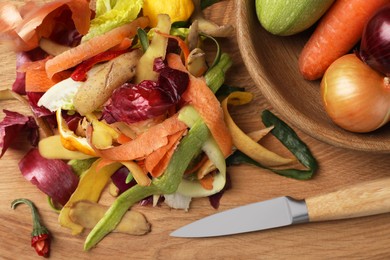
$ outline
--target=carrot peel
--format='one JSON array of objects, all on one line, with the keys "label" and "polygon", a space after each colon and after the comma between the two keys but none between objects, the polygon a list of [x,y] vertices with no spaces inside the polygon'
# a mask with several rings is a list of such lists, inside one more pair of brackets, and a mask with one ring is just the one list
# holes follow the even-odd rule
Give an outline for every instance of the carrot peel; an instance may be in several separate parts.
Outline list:
[{"label": "carrot peel", "polygon": [[191,75],[185,68],[178,54],[168,54],[167,57],[168,65],[172,68],[187,72],[190,77],[190,81],[186,91],[182,94],[182,99],[193,106],[197,110],[204,121],[225,157],[231,154],[232,150],[232,140],[231,135],[224,121],[224,115],[220,103],[212,91],[207,85],[203,78],[197,78]]},{"label": "carrot peel", "polygon": [[139,159],[142,159],[146,157],[156,150],[168,144],[168,136],[183,130],[188,127],[182,122],[178,120],[177,115],[175,115],[152,127],[145,132],[141,134],[132,140],[121,145],[104,149],[97,149],[95,146],[95,152],[101,157],[109,160],[116,161],[127,161]]},{"label": "carrot peel", "polygon": [[52,78],[55,73],[71,68],[88,59],[111,48],[116,46],[122,43],[125,38],[129,38],[135,36],[138,27],[145,28],[148,24],[150,20],[146,17],[140,17],[128,24],[123,25],[112,30],[102,35],[94,37],[89,40],[54,57],[46,62],[45,68],[49,78]]}]

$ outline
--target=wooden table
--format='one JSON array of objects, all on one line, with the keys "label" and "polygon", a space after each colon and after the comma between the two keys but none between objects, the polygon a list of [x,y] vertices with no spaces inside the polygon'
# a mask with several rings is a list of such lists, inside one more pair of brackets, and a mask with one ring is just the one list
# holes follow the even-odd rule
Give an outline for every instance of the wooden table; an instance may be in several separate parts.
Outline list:
[{"label": "wooden table", "polygon": [[[234,186],[222,198],[220,207],[217,211],[211,207],[207,199],[195,199],[189,212],[170,209],[165,205],[156,208],[135,206],[135,208],[144,214],[152,225],[152,231],[147,235],[138,237],[119,234],[110,234],[95,248],[88,252],[83,252],[83,245],[87,232],[79,236],[72,236],[68,230],[60,227],[57,221],[58,215],[50,209],[45,195],[22,177],[16,164],[28,148],[26,142],[21,140],[10,148],[0,161],[0,259],[39,259],[30,245],[31,217],[29,207],[21,206],[14,210],[10,208],[11,201],[16,198],[25,197],[30,199],[37,205],[44,222],[53,235],[51,255],[51,259],[207,259],[373,259],[385,259],[390,257],[390,214],[346,220],[320,223],[314,223],[233,236],[202,239],[186,239],[169,237],[169,233],[182,226],[213,213],[249,203],[263,200],[282,195],[289,195],[300,198],[334,190],[339,187],[364,181],[389,176],[390,158],[388,154],[371,154],[336,148],[318,141],[295,129],[301,138],[307,143],[314,155],[318,159],[320,168],[313,179],[308,181],[299,181],[282,177],[267,171],[249,166],[235,166],[228,169]],[[245,132],[261,128],[260,113],[265,108],[272,109],[256,88],[246,70],[239,53],[236,41],[233,37],[224,41],[221,47],[233,57],[234,65],[227,77],[226,82],[231,85],[243,87],[255,94],[255,99],[251,104],[237,109],[232,114]],[[233,0],[217,3],[213,8],[206,11],[207,15],[219,24],[234,23],[235,8]],[[0,82],[1,88],[11,87],[15,75],[15,61],[13,53],[0,51],[1,69]],[[0,107],[21,112],[28,112],[15,101],[2,101]],[[276,141],[269,137],[265,145],[280,150]],[[108,196],[103,196],[103,202],[108,204],[113,200]]]}]

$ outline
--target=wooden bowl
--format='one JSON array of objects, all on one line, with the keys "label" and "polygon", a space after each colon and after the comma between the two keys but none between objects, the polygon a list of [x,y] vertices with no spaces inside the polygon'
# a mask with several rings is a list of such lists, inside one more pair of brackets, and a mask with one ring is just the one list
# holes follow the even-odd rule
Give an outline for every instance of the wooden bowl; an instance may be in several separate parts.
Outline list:
[{"label": "wooden bowl", "polygon": [[320,81],[307,81],[300,75],[298,67],[298,58],[299,54],[310,35],[310,29],[300,34],[292,36],[275,36],[264,30],[257,18],[255,8],[255,1],[246,1],[236,0],[236,23],[237,39],[242,57],[249,73],[262,94],[285,121],[313,137],[334,146],[369,152],[385,153],[390,152],[390,129],[389,125],[370,133],[360,134],[354,133],[344,130],[333,123],[328,117],[323,106],[320,95]]}]

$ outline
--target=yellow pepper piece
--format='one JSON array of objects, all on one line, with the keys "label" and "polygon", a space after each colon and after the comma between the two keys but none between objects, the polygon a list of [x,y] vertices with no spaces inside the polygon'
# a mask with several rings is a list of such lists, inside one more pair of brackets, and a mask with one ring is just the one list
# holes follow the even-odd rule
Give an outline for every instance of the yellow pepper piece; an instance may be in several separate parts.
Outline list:
[{"label": "yellow pepper piece", "polygon": [[110,125],[108,124],[104,121],[99,121],[95,114],[87,114],[86,117],[88,120],[89,121],[93,123],[94,128],[97,127],[102,129],[100,130],[108,133],[112,138],[112,139],[116,139],[119,137],[119,133]]},{"label": "yellow pepper piece", "polygon": [[250,92],[233,92],[221,102],[224,113],[226,123],[232,135],[233,141],[234,146],[239,150],[254,160],[261,164],[265,166],[275,166],[284,165],[290,163],[294,161],[294,159],[288,158],[283,157],[267,149],[261,145],[254,141],[239,128],[235,123],[229,113],[228,109],[228,105],[242,105],[248,103],[252,100],[253,96]]},{"label": "yellow pepper piece", "polygon": [[143,15],[148,17],[150,21],[150,27],[156,27],[158,19],[157,18],[158,14],[168,14],[170,17],[172,22],[183,21],[187,21],[193,13],[194,9],[194,5],[192,0],[168,0],[162,1],[148,0],[144,0],[143,9]]},{"label": "yellow pepper piece", "polygon": [[98,148],[99,149],[103,149],[108,148],[112,146],[114,139],[115,141],[119,137],[119,133],[117,132],[112,128],[108,125],[103,122],[96,120],[98,119],[94,119],[90,122],[92,122],[93,132],[91,141],[94,147]]},{"label": "yellow pepper piece", "polygon": [[83,159],[92,158],[93,156],[83,153],[79,151],[75,151],[67,149],[62,145],[61,137],[58,135],[54,135],[42,139],[39,141],[38,146],[39,151],[42,156],[49,159],[56,159],[69,160],[76,159],[81,160]]},{"label": "yellow pepper piece", "polygon": [[58,220],[59,220],[60,225],[68,228],[72,230],[72,234],[75,235],[79,234],[83,231],[83,227],[73,222],[72,221],[69,215],[69,213],[73,204],[74,203],[81,200],[88,200],[94,202],[98,201],[102,192],[109,180],[112,174],[121,167],[121,163],[114,163],[110,164],[98,169],[99,162],[103,159],[97,159],[87,171],[83,173],[81,177],[78,185],[76,189],[68,201],[61,210]]},{"label": "yellow pepper piece", "polygon": [[[165,59],[168,42],[168,38],[161,35],[157,33],[154,33],[149,46],[138,62],[135,81],[137,84],[144,80],[150,80],[157,81],[159,74],[153,70],[154,63],[155,59],[160,57],[163,59]],[[159,14],[156,16],[157,22],[155,29],[164,34],[169,34],[171,27],[171,20],[169,16],[165,14]],[[158,1],[159,4],[162,1]]]},{"label": "yellow pepper piece", "polygon": [[77,136],[74,132],[69,129],[64,119],[61,114],[61,109],[56,110],[56,118],[58,126],[59,133],[61,137],[61,140],[62,144],[66,149],[74,151],[79,151],[85,154],[93,156],[96,156],[96,154],[92,147],[89,144],[86,138],[84,137]]}]

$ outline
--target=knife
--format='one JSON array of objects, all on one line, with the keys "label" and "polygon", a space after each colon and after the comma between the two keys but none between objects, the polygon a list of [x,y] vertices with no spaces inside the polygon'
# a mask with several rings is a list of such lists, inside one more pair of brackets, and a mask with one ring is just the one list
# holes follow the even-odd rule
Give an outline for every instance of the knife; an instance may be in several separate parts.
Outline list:
[{"label": "knife", "polygon": [[242,206],[211,215],[180,228],[169,235],[176,237],[210,237],[236,234],[262,230],[303,223],[344,219],[374,215],[390,212],[390,177],[366,182],[355,185],[329,193],[307,198],[303,200],[297,200],[287,196],[276,198],[262,202],[258,202]]}]

